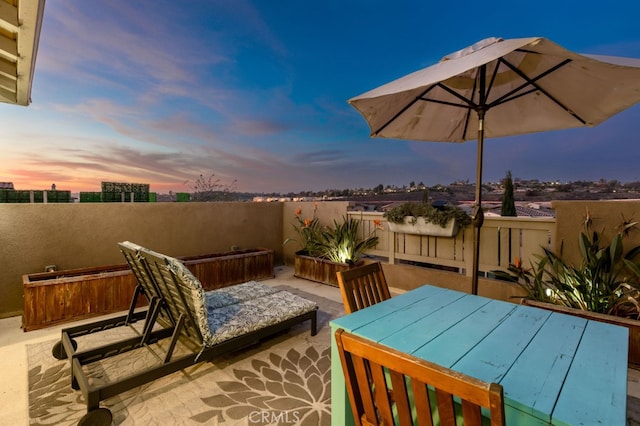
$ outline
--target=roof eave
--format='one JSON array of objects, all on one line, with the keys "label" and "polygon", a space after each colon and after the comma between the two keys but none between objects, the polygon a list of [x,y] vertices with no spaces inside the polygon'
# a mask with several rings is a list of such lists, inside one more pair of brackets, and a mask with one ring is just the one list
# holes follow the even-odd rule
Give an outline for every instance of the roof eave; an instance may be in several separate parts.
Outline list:
[{"label": "roof eave", "polygon": [[38,48],[44,14],[45,0],[18,0],[11,2],[4,0],[0,2],[0,102],[28,106],[31,101],[31,92]]}]

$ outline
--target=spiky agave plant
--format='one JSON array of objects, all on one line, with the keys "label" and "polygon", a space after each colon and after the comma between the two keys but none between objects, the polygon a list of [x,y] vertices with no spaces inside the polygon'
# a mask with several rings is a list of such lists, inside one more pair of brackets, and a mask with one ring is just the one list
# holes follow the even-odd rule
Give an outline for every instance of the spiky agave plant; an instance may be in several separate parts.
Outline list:
[{"label": "spiky agave plant", "polygon": [[326,228],[322,233],[321,251],[324,257],[333,262],[353,264],[357,263],[366,251],[375,247],[379,241],[377,235],[362,236],[359,230],[360,221],[356,219],[343,217],[342,223],[335,220],[333,226]]},{"label": "spiky agave plant", "polygon": [[568,263],[559,256],[546,248],[543,255],[538,257],[538,263],[525,270],[519,260],[509,266],[508,272],[494,271],[497,277],[517,283],[527,292],[527,297],[534,300],[543,301],[578,309],[624,317],[640,318],[640,246],[636,246],[625,253],[623,246],[623,239],[629,229],[638,223],[634,222],[628,224],[614,236],[608,244],[604,240],[601,232],[591,231],[589,222],[579,237],[579,241],[582,260],[578,267]]}]

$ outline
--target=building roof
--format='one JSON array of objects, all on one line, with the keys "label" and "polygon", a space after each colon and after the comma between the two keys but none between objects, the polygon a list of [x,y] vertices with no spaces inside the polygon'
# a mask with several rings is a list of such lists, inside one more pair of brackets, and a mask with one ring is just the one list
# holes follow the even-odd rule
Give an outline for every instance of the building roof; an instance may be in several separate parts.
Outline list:
[{"label": "building roof", "polygon": [[[539,208],[532,207],[516,204],[516,212],[518,217],[555,217],[555,211],[552,209],[540,206]],[[495,216],[501,216],[501,205],[497,205],[492,207],[486,208],[485,206],[485,214]]]}]

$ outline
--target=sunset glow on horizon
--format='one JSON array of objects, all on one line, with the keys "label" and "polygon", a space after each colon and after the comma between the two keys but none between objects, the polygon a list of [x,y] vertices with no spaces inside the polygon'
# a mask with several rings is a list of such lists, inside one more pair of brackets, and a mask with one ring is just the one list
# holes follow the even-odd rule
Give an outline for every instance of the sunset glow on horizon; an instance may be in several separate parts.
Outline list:
[{"label": "sunset glow on horizon", "polygon": [[[640,32],[636,29],[640,4],[584,3],[579,7],[546,1],[536,3],[537,14],[505,1],[486,3],[479,10],[475,3],[459,4],[457,10],[481,11],[454,15],[449,4],[415,1],[397,3],[330,0],[318,3],[197,0],[189,3],[142,0],[136,2],[51,0],[46,5],[32,92],[32,103],[28,108],[0,103],[0,182],[13,182],[15,189],[36,190],[55,188],[73,192],[100,191],[102,181],[149,184],[152,193],[190,192],[199,175],[213,175],[225,185],[235,181],[238,192],[294,192],[335,188],[372,188],[379,184],[403,186],[412,181],[433,185],[475,179],[476,143],[452,144],[373,139],[363,117],[346,103],[349,98],[439,61],[443,56],[488,37],[516,38],[542,36],[578,53],[640,58]],[[640,106],[636,105],[591,129],[578,129],[485,140],[484,182],[499,181],[509,169],[515,178],[566,181],[607,179],[626,182],[639,180],[637,135],[640,129]]]}]

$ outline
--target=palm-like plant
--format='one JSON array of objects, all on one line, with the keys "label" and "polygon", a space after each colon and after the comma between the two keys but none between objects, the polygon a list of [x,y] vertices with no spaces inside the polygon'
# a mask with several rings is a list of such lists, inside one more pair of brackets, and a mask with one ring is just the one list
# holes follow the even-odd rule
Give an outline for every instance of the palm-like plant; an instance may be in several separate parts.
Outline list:
[{"label": "palm-like plant", "polygon": [[359,231],[359,220],[343,217],[342,224],[335,220],[333,228],[326,228],[322,233],[322,240],[320,248],[324,257],[333,262],[355,264],[360,259],[364,252],[376,246],[378,242],[378,237],[374,235],[370,235],[365,238]]},{"label": "palm-like plant", "polygon": [[552,288],[545,280],[546,266],[553,254],[544,247],[545,256],[540,256],[537,265],[532,264],[530,268],[525,268],[519,258],[516,258],[514,263],[510,264],[507,272],[499,270],[493,272],[497,278],[516,283],[526,292],[526,298],[533,300],[548,302],[552,302],[551,298]]},{"label": "palm-like plant", "polygon": [[496,276],[515,282],[527,292],[527,297],[531,299],[589,311],[610,314],[619,316],[640,318],[640,246],[635,247],[625,253],[623,247],[623,238],[637,223],[631,222],[623,225],[622,229],[614,236],[608,246],[604,241],[601,233],[595,231],[589,232],[589,222],[586,230],[580,234],[579,240],[582,262],[577,267],[567,263],[559,256],[545,248],[544,255],[539,257],[537,265],[532,265],[531,269],[523,269],[519,259],[508,268],[509,272],[495,271]]},{"label": "palm-like plant", "polygon": [[625,254],[623,248],[623,241],[624,231],[617,233],[608,245],[603,242],[602,234],[594,231],[589,237],[586,233],[580,233],[580,248],[583,261],[579,268],[565,265],[558,271],[562,273],[552,277],[559,285],[563,283],[567,289],[572,291],[565,291],[566,305],[592,311],[626,316],[630,313],[637,317],[640,313],[640,306],[638,298],[640,294],[640,262],[636,259],[640,251],[640,246],[634,247]]}]

